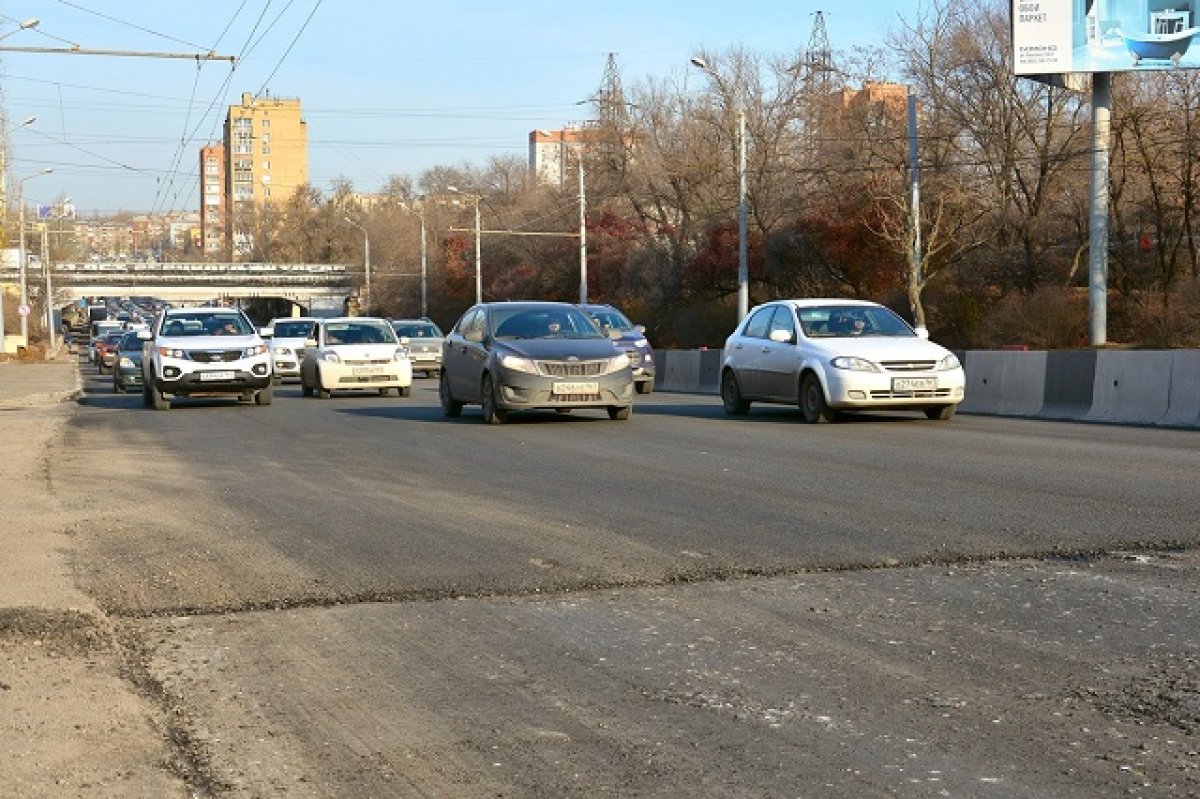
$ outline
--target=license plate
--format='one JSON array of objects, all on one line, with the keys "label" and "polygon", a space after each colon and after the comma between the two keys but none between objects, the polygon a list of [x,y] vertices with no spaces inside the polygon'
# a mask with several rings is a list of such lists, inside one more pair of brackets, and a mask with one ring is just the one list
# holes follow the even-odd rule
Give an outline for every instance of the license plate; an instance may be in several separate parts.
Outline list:
[{"label": "license plate", "polygon": [[599,393],[599,387],[597,382],[555,382],[552,387],[552,393],[556,395],[594,395]]},{"label": "license plate", "polygon": [[357,376],[368,375],[376,375],[384,373],[384,368],[381,366],[371,366],[367,367],[352,367],[352,374]]},{"label": "license plate", "polygon": [[936,378],[894,378],[892,384],[892,390],[897,392],[912,391],[936,390],[938,386],[938,382]]},{"label": "license plate", "polygon": [[211,371],[200,373],[200,381],[226,381],[233,380],[235,376],[234,371]]}]

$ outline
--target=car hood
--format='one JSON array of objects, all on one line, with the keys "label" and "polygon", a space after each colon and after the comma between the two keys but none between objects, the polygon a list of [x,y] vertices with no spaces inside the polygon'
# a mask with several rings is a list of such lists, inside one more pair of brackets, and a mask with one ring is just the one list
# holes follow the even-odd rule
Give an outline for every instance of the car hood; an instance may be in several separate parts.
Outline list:
[{"label": "car hood", "polygon": [[606,339],[574,339],[546,338],[544,339],[529,339],[507,340],[496,343],[499,349],[537,360],[565,360],[573,357],[583,360],[593,360],[612,357],[621,354],[613,341]]},{"label": "car hood", "polygon": [[814,353],[830,357],[843,356],[855,356],[874,361],[893,360],[940,360],[951,352],[945,348],[928,340],[915,337],[869,337],[846,337],[826,339],[810,339],[806,347]]},{"label": "car hood", "polygon": [[222,335],[220,336],[194,336],[174,337],[160,336],[154,341],[155,345],[173,348],[191,350],[227,350],[251,348],[265,343],[257,335],[251,336],[236,336]]},{"label": "car hood", "polygon": [[304,348],[306,337],[275,337],[270,340],[271,346],[283,346],[291,348]]},{"label": "car hood", "polygon": [[369,360],[392,359],[400,346],[394,343],[376,343],[372,344],[350,344],[328,345],[323,348],[322,352],[332,352],[338,355],[342,360]]}]

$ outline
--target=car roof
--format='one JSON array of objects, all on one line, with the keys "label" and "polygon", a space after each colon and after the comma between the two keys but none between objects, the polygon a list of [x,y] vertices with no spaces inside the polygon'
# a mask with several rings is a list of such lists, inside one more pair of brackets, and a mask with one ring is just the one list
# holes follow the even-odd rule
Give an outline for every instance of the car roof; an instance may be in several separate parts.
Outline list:
[{"label": "car roof", "polygon": [[366,316],[341,316],[339,317],[328,317],[315,320],[324,323],[338,323],[361,322],[379,322],[390,325],[390,321],[382,317]]},{"label": "car roof", "polygon": [[761,303],[764,305],[781,302],[795,305],[797,307],[810,307],[830,305],[847,305],[867,307],[881,307],[879,303],[859,299],[841,298],[800,298],[798,299],[789,299],[777,300],[766,303]]},{"label": "car roof", "polygon": [[285,317],[276,317],[271,320],[272,325],[279,322],[308,322],[319,321],[319,317],[301,316],[296,317],[290,316]]}]

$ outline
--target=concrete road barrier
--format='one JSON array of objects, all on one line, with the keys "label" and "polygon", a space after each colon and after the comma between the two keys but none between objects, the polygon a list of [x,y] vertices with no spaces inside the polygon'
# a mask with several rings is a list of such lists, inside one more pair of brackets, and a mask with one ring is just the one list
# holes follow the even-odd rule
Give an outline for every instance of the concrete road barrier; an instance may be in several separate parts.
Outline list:
[{"label": "concrete road barrier", "polygon": [[1084,420],[1149,425],[1156,424],[1168,414],[1173,353],[1169,351],[1098,351],[1096,355],[1092,405]]},{"label": "concrete road barrier", "polygon": [[960,406],[961,412],[1036,417],[1041,413],[1045,398],[1047,353],[1043,351],[969,351],[963,360],[967,381],[965,399]]},{"label": "concrete road barrier", "polygon": [[1200,428],[1200,350],[1174,350],[1172,354],[1170,377],[1170,386],[1167,413],[1157,422],[1163,426]]}]

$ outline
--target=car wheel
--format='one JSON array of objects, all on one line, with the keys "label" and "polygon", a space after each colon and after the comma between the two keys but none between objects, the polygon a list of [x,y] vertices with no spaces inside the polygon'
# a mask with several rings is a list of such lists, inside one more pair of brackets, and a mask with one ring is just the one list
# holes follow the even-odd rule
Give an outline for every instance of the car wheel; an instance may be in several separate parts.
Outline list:
[{"label": "car wheel", "polygon": [[494,384],[491,375],[484,375],[482,389],[482,405],[484,420],[486,424],[497,425],[504,424],[507,419],[507,411],[497,407]]},{"label": "car wheel", "polygon": [[153,390],[152,397],[153,407],[157,410],[169,410],[171,406],[170,400],[159,390]]},{"label": "car wheel", "polygon": [[319,385],[315,388],[318,398],[325,400],[329,399],[331,396],[331,390],[325,388]]},{"label": "car wheel", "polygon": [[381,388],[379,389],[378,390],[378,395],[381,396],[387,396],[389,392],[389,388]]},{"label": "car wheel", "polygon": [[411,386],[405,386],[401,387],[398,387],[397,390],[398,395],[402,397],[409,397],[412,391]]},{"label": "car wheel", "polygon": [[951,419],[956,411],[956,405],[943,405],[924,408],[924,412],[927,418],[931,420],[936,420],[945,421]]},{"label": "car wheel", "polygon": [[154,404],[153,395],[152,397],[153,391],[149,384],[143,384],[143,406],[150,407]]},{"label": "car wheel", "polygon": [[454,418],[460,416],[463,407],[463,403],[454,400],[450,392],[448,381],[444,372],[439,377],[439,397],[443,414],[445,417]]},{"label": "car wheel", "polygon": [[746,415],[751,404],[742,397],[736,376],[732,369],[727,369],[722,373],[721,386],[721,396],[724,408],[728,415]]},{"label": "car wheel", "polygon": [[645,380],[647,381],[642,381],[635,384],[636,393],[645,395],[653,393],[654,385],[653,380]]},{"label": "car wheel", "polygon": [[624,421],[630,418],[632,411],[632,406],[609,406],[607,409],[608,415],[611,420],[619,420]]},{"label": "car wheel", "polygon": [[282,376],[277,375],[273,375],[272,382],[274,385],[278,385],[282,384],[283,380]]},{"label": "car wheel", "polygon": [[271,405],[273,401],[273,387],[270,385],[262,389],[255,394],[255,401],[259,406]]},{"label": "car wheel", "polygon": [[800,390],[799,403],[801,412],[805,421],[809,423],[828,423],[834,421],[837,412],[828,407],[819,379],[811,372],[805,374],[800,383]]},{"label": "car wheel", "polygon": [[117,380],[114,374],[113,389],[114,393],[124,393],[123,385]]}]

